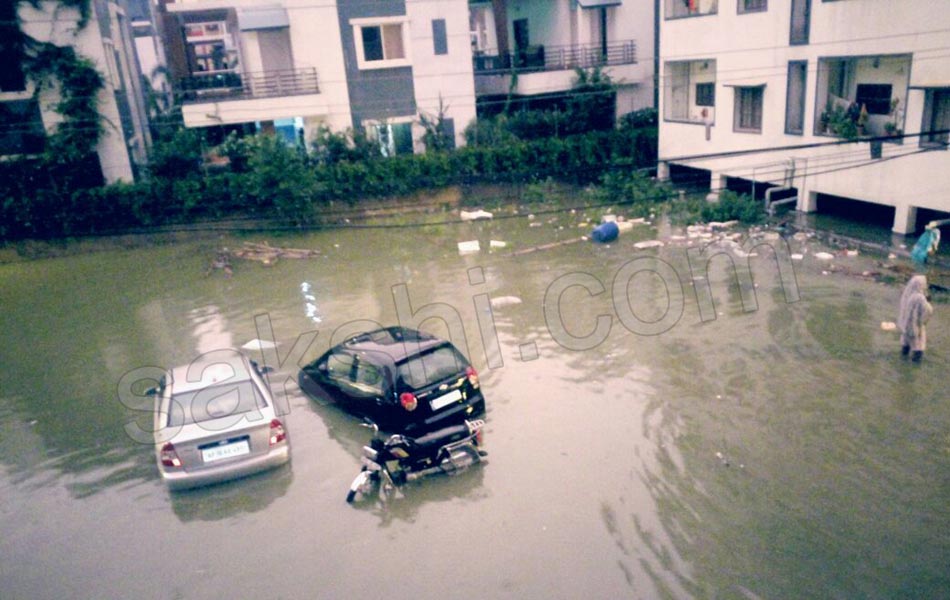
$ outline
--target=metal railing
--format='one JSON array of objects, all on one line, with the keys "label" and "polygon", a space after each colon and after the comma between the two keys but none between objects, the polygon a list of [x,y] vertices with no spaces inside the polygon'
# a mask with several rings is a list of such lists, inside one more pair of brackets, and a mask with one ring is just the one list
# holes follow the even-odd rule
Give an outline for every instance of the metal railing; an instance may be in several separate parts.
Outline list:
[{"label": "metal railing", "polygon": [[531,46],[521,50],[497,55],[476,54],[473,58],[475,74],[484,74],[506,72],[527,72],[550,71],[637,63],[636,42],[632,40],[609,43],[604,49],[599,45]]},{"label": "metal railing", "polygon": [[183,102],[201,102],[209,100],[265,98],[320,93],[316,69],[312,68],[245,73],[229,71],[220,71],[194,74],[179,81]]}]

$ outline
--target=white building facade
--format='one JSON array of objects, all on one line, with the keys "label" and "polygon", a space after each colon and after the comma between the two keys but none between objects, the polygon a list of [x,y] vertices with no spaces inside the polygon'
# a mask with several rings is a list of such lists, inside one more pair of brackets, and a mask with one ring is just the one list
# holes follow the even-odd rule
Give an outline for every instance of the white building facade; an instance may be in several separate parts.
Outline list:
[{"label": "white building facade", "polygon": [[873,203],[875,210],[893,211],[892,230],[901,234],[914,233],[930,219],[950,214],[950,155],[947,151],[950,126],[950,10],[930,0],[661,0],[659,173],[661,178],[680,165],[710,172],[712,193],[731,187],[732,181],[753,182],[762,190],[770,186],[793,188],[797,210],[810,212],[847,206],[856,212]]},{"label": "white building facade", "polygon": [[[51,2],[40,2],[35,6],[25,3],[20,5],[18,14],[23,32],[41,42],[51,42],[59,46],[71,46],[79,56],[90,59],[103,78],[104,86],[98,93],[98,108],[103,124],[103,132],[95,149],[105,182],[133,181],[147,160],[147,148],[150,142],[138,64],[124,3],[113,0],[91,0],[89,21],[80,29],[80,11]],[[45,86],[37,96],[34,82],[23,76],[21,69],[17,77],[4,76],[4,85],[0,87],[0,106],[8,116],[0,153],[7,156],[28,157],[43,151],[43,137],[53,133],[64,117],[55,110],[62,98],[58,86]],[[20,65],[8,64],[3,67],[8,75],[20,69]]]},{"label": "white building facade", "polygon": [[321,125],[333,131],[363,128],[379,140],[385,154],[421,151],[423,130],[418,116],[441,117],[449,135],[460,144],[464,127],[475,118],[474,87],[468,27],[467,0],[355,0],[315,3],[310,0],[281,0],[270,4],[255,0],[183,0],[162,3],[165,48],[171,74],[182,99],[185,127],[244,125],[253,130],[293,130],[300,140],[308,141]]}]

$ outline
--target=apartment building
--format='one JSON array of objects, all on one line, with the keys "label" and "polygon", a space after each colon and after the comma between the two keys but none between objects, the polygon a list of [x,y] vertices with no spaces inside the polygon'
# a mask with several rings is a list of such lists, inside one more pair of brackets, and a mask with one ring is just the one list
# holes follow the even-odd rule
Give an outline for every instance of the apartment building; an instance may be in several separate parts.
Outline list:
[{"label": "apartment building", "polygon": [[[103,133],[95,149],[104,182],[132,181],[147,159],[146,149],[150,141],[137,61],[124,0],[91,0],[88,22],[80,28],[80,11],[52,2],[6,4],[0,19],[8,26],[15,21],[13,11],[18,10],[21,31],[39,42],[51,42],[60,46],[72,46],[80,56],[90,59],[104,79],[105,86],[98,94],[98,108],[104,124]],[[7,45],[4,54],[3,74],[0,78],[0,113],[4,126],[0,130],[0,156],[26,157],[43,153],[46,136],[53,133],[64,117],[55,110],[62,97],[58,86],[46,86],[37,94],[36,86],[23,69],[24,49]]]},{"label": "apartment building", "polygon": [[562,93],[573,88],[576,68],[602,67],[617,87],[616,115],[654,106],[655,71],[654,62],[655,24],[654,0],[474,0],[469,4],[476,93],[481,102],[503,101],[510,95],[529,99]]},{"label": "apartment building", "polygon": [[660,176],[682,166],[710,172],[712,193],[729,188],[788,188],[798,210],[877,215],[901,235],[916,232],[933,218],[945,218],[950,211],[950,154],[947,150],[950,116],[950,12],[931,0],[661,0],[660,37]]},{"label": "apartment building", "polygon": [[292,139],[308,141],[320,126],[336,131],[362,127],[377,139],[386,155],[422,150],[419,114],[442,120],[445,132],[459,143],[465,126],[475,117],[474,88],[468,26],[468,6],[466,0],[349,0],[345,2],[294,0],[265,3],[255,0],[185,0],[163,2],[160,8],[169,70],[182,101],[185,127],[231,126],[253,131],[276,131]]}]

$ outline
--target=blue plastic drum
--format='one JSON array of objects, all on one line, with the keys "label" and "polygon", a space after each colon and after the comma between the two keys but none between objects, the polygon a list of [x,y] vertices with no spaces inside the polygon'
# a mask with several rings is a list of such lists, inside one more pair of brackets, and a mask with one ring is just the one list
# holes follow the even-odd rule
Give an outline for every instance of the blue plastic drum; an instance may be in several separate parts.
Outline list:
[{"label": "blue plastic drum", "polygon": [[619,228],[616,222],[606,222],[599,225],[591,232],[590,237],[592,241],[599,243],[607,243],[616,239],[619,234]]}]

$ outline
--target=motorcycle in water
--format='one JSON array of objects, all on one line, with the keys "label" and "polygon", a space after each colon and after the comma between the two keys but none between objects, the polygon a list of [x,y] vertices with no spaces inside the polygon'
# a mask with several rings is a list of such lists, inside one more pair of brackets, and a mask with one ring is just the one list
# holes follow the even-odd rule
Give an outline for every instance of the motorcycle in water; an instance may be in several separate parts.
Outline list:
[{"label": "motorcycle in water", "polygon": [[373,429],[373,438],[368,446],[363,446],[361,460],[362,466],[361,471],[354,480],[346,497],[347,503],[352,503],[357,495],[366,496],[379,485],[387,498],[397,487],[426,476],[439,473],[454,474],[480,461],[488,454],[480,448],[482,444],[482,431],[486,422],[477,418],[460,424],[444,428],[417,438],[395,434],[384,440],[379,435],[378,425],[368,420],[363,425]]}]

